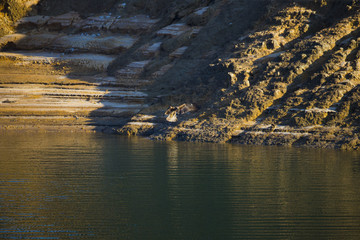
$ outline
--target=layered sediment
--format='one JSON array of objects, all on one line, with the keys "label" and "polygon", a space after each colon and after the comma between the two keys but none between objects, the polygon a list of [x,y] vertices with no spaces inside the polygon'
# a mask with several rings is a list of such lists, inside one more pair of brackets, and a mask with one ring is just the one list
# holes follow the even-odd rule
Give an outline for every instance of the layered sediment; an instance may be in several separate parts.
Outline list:
[{"label": "layered sediment", "polygon": [[[101,129],[110,129],[121,134],[149,136],[154,139],[219,142],[354,149],[360,148],[359,132],[360,122],[359,112],[360,86],[359,74],[360,6],[358,1],[312,0],[283,1],[279,0],[235,1],[228,0],[210,1],[151,1],[108,1],[96,11],[91,4],[81,10],[74,2],[62,3],[41,0],[24,18],[13,19],[10,31],[0,38],[0,120],[2,128],[20,128],[28,126],[71,127]],[[178,111],[174,121],[168,122],[164,113],[172,106],[185,106],[184,103],[196,106],[190,111]],[[56,6],[52,12],[47,6]]]}]

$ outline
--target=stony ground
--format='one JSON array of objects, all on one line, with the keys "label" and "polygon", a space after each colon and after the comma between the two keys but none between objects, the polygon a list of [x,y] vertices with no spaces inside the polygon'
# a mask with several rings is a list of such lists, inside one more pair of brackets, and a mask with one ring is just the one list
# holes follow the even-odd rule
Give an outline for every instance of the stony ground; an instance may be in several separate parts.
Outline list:
[{"label": "stony ground", "polygon": [[[154,139],[219,142],[354,149],[360,148],[359,132],[360,66],[359,42],[360,38],[360,2],[351,0],[299,0],[295,1],[267,0],[245,1],[234,0],[202,1],[198,0],[176,1],[114,1],[105,1],[102,9],[94,10],[96,1],[90,1],[82,10],[76,2],[41,1],[30,12],[30,16],[16,20],[7,34],[0,39],[0,85],[0,120],[2,128],[20,128],[29,126],[55,128],[112,129],[123,134],[135,134],[149,136]],[[167,122],[163,113],[171,106],[179,106],[184,103],[197,105],[196,111],[178,115],[176,122]]]}]

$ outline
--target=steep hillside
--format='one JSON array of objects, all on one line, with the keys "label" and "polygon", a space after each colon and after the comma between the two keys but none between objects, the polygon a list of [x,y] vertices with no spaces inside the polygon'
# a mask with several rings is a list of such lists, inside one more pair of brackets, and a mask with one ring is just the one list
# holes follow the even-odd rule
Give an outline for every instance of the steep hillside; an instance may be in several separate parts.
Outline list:
[{"label": "steep hillside", "polygon": [[[173,139],[224,142],[228,141],[248,144],[303,145],[318,147],[326,147],[359,148],[359,53],[359,3],[355,1],[297,1],[289,3],[288,1],[229,1],[221,7],[219,15],[211,18],[195,40],[191,42],[188,50],[175,65],[154,87],[162,95],[164,106],[171,101],[175,105],[186,103],[195,103],[200,109],[196,113],[178,116],[178,123],[170,127],[161,125],[151,136],[157,139]],[[210,52],[214,53],[211,57],[198,59]],[[205,60],[213,60],[209,65]]]},{"label": "steep hillside", "polygon": [[21,18],[29,14],[34,14],[35,11],[36,13],[36,5],[38,4],[39,0],[0,0],[0,37],[7,34],[11,33],[14,31],[13,24],[15,22]]},{"label": "steep hillside", "polygon": [[[7,127],[15,124],[49,124],[48,119],[57,126],[73,125],[86,126],[93,125],[111,128],[122,134],[135,134],[149,136],[154,139],[221,142],[236,142],[240,143],[356,149],[360,148],[359,131],[360,124],[359,111],[360,88],[359,76],[360,3],[356,0],[184,0],[180,1],[146,0],[65,1],[43,0],[21,8],[20,15],[12,14],[10,4],[17,0],[2,0],[0,6],[3,27],[5,35],[0,41],[2,63],[1,82],[4,94],[0,109],[2,120]],[[45,91],[46,80],[27,81],[41,85],[41,92],[37,91],[33,106],[25,111],[23,103],[24,90],[11,90],[23,81],[17,77],[5,75],[19,72],[19,66],[30,65],[37,75],[54,77],[42,77],[58,87],[51,86],[51,95]],[[58,113],[40,110],[43,96],[48,103],[60,100]],[[138,104],[125,114],[118,114],[123,104]],[[82,104],[70,106],[62,103],[70,97]],[[23,85],[21,89],[32,88],[36,86]],[[8,92],[17,91],[17,97]],[[17,20],[28,13],[29,17]],[[69,89],[55,94],[60,89]],[[30,110],[36,105],[37,111]],[[107,59],[106,64],[99,59]],[[55,79],[65,79],[61,83]],[[29,120],[30,116],[37,121]]]}]

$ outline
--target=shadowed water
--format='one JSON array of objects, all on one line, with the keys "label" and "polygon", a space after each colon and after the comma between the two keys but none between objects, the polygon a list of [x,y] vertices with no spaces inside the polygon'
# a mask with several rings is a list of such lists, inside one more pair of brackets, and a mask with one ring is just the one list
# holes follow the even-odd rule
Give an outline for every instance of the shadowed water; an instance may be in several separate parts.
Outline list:
[{"label": "shadowed water", "polygon": [[356,152],[269,147],[253,147],[234,145],[181,143],[177,142],[156,142],[138,138],[125,138],[111,135],[70,133],[65,134],[53,133],[0,133],[0,239],[358,239],[360,235],[360,154]]}]

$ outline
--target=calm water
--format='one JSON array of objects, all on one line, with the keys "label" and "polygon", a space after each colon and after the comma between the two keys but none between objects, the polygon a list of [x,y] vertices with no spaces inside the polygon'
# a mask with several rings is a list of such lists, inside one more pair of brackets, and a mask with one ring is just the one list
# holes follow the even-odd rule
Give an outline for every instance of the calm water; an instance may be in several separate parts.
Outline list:
[{"label": "calm water", "polygon": [[198,144],[171,142],[155,142],[137,138],[130,139],[117,136],[97,134],[40,134],[0,133],[0,239],[360,239],[360,153],[323,150],[311,150],[270,147],[251,147],[232,145]]}]

